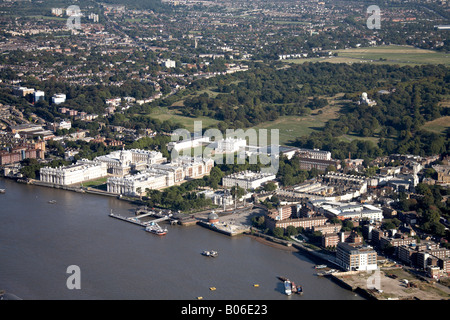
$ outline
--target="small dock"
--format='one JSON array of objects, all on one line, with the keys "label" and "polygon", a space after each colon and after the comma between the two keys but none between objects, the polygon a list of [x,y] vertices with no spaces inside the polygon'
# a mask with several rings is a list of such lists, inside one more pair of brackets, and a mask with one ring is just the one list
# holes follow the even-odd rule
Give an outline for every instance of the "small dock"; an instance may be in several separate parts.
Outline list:
[{"label": "small dock", "polygon": [[154,214],[153,212],[149,212],[147,213],[138,215],[134,218],[139,219],[147,216],[154,215]]},{"label": "small dock", "polygon": [[145,227],[147,223],[144,223],[140,221],[135,217],[126,217],[119,215],[115,214],[111,212],[109,216],[120,220],[128,222]]},{"label": "small dock", "polygon": [[111,217],[124,221],[138,225],[143,227],[147,227],[150,223],[158,223],[167,220],[171,220],[171,219],[176,222],[176,220],[173,220],[172,215],[164,215],[152,220],[143,222],[139,219],[141,218],[149,216],[156,216],[158,215],[154,212],[147,212],[147,213],[136,216],[127,217],[116,214],[114,214],[111,209],[111,213],[108,215]]},{"label": "small dock", "polygon": [[147,224],[151,222],[156,223],[167,220],[171,219],[170,217],[166,216],[167,217],[163,217],[152,220],[146,223]]}]

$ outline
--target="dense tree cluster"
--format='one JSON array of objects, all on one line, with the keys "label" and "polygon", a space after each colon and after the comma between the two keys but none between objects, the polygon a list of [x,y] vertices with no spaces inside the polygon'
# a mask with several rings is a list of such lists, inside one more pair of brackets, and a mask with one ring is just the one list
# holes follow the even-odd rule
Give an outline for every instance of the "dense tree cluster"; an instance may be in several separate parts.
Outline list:
[{"label": "dense tree cluster", "polygon": [[[185,100],[181,112],[187,116],[206,116],[220,120],[218,129],[251,127],[266,121],[272,121],[281,116],[290,115],[304,116],[313,110],[322,108],[327,105],[327,100],[322,97],[344,92],[345,105],[338,119],[329,121],[322,132],[316,132],[308,137],[298,138],[294,145],[303,147],[318,148],[332,151],[335,158],[344,159],[350,153],[356,157],[365,158],[372,158],[392,152],[426,155],[442,153],[448,146],[448,139],[444,136],[420,129],[424,123],[449,114],[449,109],[440,107],[439,103],[441,99],[450,93],[449,81],[450,77],[449,68],[440,65],[410,66],[401,67],[393,65],[306,63],[301,65],[292,65],[287,68],[279,68],[275,65],[256,64],[251,71],[221,78],[204,80],[195,82],[196,90],[217,87],[218,94],[212,97],[205,93]],[[374,106],[360,105],[356,104],[362,92],[368,92],[378,104]],[[346,134],[352,134],[362,138],[376,137],[379,143],[367,139],[359,139],[347,143],[338,138]],[[382,89],[389,90],[389,94],[377,94]]]},{"label": "dense tree cluster", "polygon": [[[449,140],[444,135],[423,130],[422,126],[427,121],[433,120],[439,117],[448,115],[449,109],[439,107],[439,99],[450,92],[446,77],[400,83],[395,86],[395,92],[385,95],[376,95],[377,106],[349,104],[339,118],[328,122],[322,132],[312,134],[308,137],[298,138],[295,144],[299,146],[324,149],[332,151],[334,158],[343,159],[348,156],[349,152],[354,156],[360,158],[374,158],[383,154],[395,153],[424,155],[440,154],[448,150]],[[360,141],[344,142],[337,137],[351,132],[361,137],[379,137],[378,145],[370,141]]]},{"label": "dense tree cluster", "polygon": [[[412,211],[416,211],[420,218],[420,222],[419,224],[420,228],[423,232],[445,238],[449,241],[450,239],[450,234],[446,228],[442,223],[441,219],[449,220],[450,218],[449,200],[443,201],[444,197],[449,195],[450,191],[447,189],[438,185],[429,185],[421,183],[416,186],[416,192],[421,196],[417,198],[412,198],[408,199],[404,194],[400,194],[399,199],[399,209],[405,212]],[[449,246],[447,241],[446,246]]]},{"label": "dense tree cluster", "polygon": [[[381,111],[392,110],[392,105],[397,104],[397,113],[400,106],[398,102],[406,102],[405,111],[411,105],[417,108],[413,110],[426,115],[428,119],[438,116],[439,111],[434,104],[441,94],[446,94],[450,88],[445,84],[449,77],[448,68],[441,66],[403,67],[384,65],[356,64],[351,65],[324,63],[306,63],[301,65],[292,65],[287,68],[278,68],[258,63],[251,71],[236,74],[233,81],[226,79],[220,81],[216,79],[196,82],[197,89],[204,89],[210,86],[217,86],[218,96],[210,97],[207,93],[184,100],[184,106],[181,110],[185,115],[194,116],[208,116],[224,122],[230,127],[249,127],[265,121],[270,121],[284,115],[305,115],[305,108],[318,109],[327,105],[327,101],[319,96],[331,96],[343,92],[350,94],[359,94],[365,91],[371,91],[377,88],[390,88],[406,82],[412,87],[405,86],[404,93],[396,93],[397,101],[387,100],[389,104]],[[429,84],[426,88],[426,97],[423,101],[419,98],[429,80],[433,83],[433,87]],[[419,79],[426,79],[425,83],[416,83]],[[403,115],[399,113],[391,115],[398,118]],[[430,104],[421,106],[424,101]],[[307,97],[313,97],[312,101]]]},{"label": "dense tree cluster", "polygon": [[[130,80],[125,81],[121,86],[108,86],[100,84],[96,85],[72,85],[68,83],[57,81],[52,78],[47,81],[39,82],[27,82],[26,85],[45,92],[45,101],[36,107],[49,110],[53,113],[57,113],[57,109],[61,107],[66,107],[89,113],[101,114],[105,113],[106,99],[121,97],[133,97],[137,99],[148,98],[155,94],[155,88],[153,83]],[[51,104],[51,98],[54,94],[65,93],[67,98],[65,103],[58,105]]]},{"label": "dense tree cluster", "polygon": [[179,210],[185,212],[192,210],[197,210],[214,206],[211,199],[205,198],[204,194],[197,194],[197,188],[207,185],[205,179],[197,179],[185,183],[179,186],[174,186],[161,191],[157,190],[145,190],[147,195],[144,199],[149,207],[157,206],[162,208],[166,208],[174,210]]}]

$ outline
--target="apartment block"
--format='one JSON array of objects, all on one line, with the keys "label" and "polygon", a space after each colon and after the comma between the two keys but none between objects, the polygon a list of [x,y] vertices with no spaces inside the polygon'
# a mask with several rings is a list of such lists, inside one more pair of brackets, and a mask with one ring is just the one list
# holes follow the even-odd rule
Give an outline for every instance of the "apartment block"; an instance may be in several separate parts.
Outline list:
[{"label": "apartment block", "polygon": [[324,225],[314,226],[313,229],[314,232],[320,232],[324,235],[330,234],[337,233],[341,230],[342,226],[341,224],[334,224],[329,223]]},{"label": "apartment block", "polygon": [[340,241],[340,236],[336,233],[330,233],[322,236],[322,247],[326,248],[331,247],[336,247]]},{"label": "apartment block", "polygon": [[272,219],[277,220],[283,220],[291,218],[298,217],[299,209],[300,205],[286,205],[284,206],[280,206],[280,207],[269,210],[269,214],[268,214]]},{"label": "apartment block", "polygon": [[373,248],[366,246],[355,247],[343,242],[339,242],[337,246],[336,256],[338,264],[344,269],[350,271],[369,271],[377,269],[377,253]]},{"label": "apartment block", "polygon": [[272,229],[276,227],[284,228],[284,229],[288,227],[288,226],[301,227],[305,229],[311,229],[315,226],[317,226],[325,224],[327,220],[327,218],[323,216],[316,216],[318,217],[305,218],[289,219],[277,221],[278,220],[271,219],[269,216],[266,220],[266,226],[270,229]]}]

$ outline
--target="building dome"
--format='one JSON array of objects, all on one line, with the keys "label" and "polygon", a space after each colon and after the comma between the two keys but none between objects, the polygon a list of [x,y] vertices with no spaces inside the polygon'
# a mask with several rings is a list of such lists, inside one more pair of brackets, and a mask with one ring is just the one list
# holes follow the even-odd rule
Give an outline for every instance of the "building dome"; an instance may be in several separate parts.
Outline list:
[{"label": "building dome", "polygon": [[219,221],[219,216],[213,211],[208,215],[208,219],[210,223],[214,223]]}]

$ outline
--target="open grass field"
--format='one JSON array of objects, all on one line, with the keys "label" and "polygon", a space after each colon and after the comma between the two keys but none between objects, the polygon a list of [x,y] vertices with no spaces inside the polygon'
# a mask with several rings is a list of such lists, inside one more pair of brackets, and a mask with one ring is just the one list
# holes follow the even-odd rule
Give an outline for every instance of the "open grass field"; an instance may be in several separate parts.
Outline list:
[{"label": "open grass field", "polygon": [[[441,134],[445,134],[445,132],[450,126],[450,116],[444,116],[431,121],[426,122],[422,127],[425,130]],[[450,96],[446,95],[439,103],[440,108],[450,108]]]},{"label": "open grass field", "polygon": [[97,188],[106,190],[106,187],[107,177],[102,177],[104,178],[100,178],[84,182],[81,184],[77,184],[77,186],[89,187],[93,188]]},{"label": "open grass field", "polygon": [[388,64],[408,65],[441,64],[450,66],[450,54],[429,50],[420,49],[410,46],[388,45],[383,46],[345,49],[332,51],[338,54],[337,58],[335,56],[320,58],[296,59],[284,61],[293,63],[316,62],[345,63],[365,63]]},{"label": "open grass field", "polygon": [[379,138],[375,137],[362,137],[358,135],[351,133],[347,134],[346,134],[339,137],[340,140],[346,142],[351,142],[355,140],[370,141],[376,144],[379,142]]},{"label": "open grass field", "polygon": [[329,103],[329,105],[321,109],[315,110],[309,115],[301,117],[299,116],[283,116],[274,121],[266,122],[254,127],[257,131],[260,129],[268,129],[268,138],[270,138],[270,129],[279,129],[279,143],[283,145],[290,144],[288,143],[295,141],[296,137],[306,136],[315,131],[319,131],[323,128],[328,120],[337,118],[341,106],[334,101],[331,97]]},{"label": "open grass field", "polygon": [[437,133],[444,133],[446,129],[450,128],[450,116],[446,116],[434,120],[432,121],[427,122],[423,125],[423,129]]},{"label": "open grass field", "polygon": [[26,17],[31,18],[46,20],[64,21],[67,21],[67,17],[61,17],[51,16],[35,15],[31,15]]},{"label": "open grass field", "polygon": [[169,120],[175,123],[177,123],[191,132],[193,132],[194,128],[194,121],[202,121],[202,129],[212,126],[216,125],[219,121],[211,118],[205,117],[188,117],[181,115],[179,111],[176,109],[164,107],[159,107],[155,111],[148,115],[150,118],[157,119],[161,121]]},{"label": "open grass field", "polygon": [[308,135],[314,131],[319,130],[326,124],[322,121],[309,117],[284,116],[274,121],[263,123],[253,128],[257,130],[262,129],[267,129],[268,138],[270,139],[271,135],[270,131],[274,129],[278,129],[279,135],[279,143],[282,145],[290,144],[288,143],[295,141],[295,138]]}]

